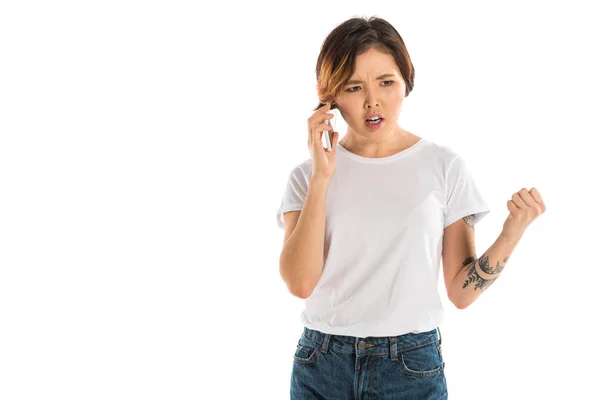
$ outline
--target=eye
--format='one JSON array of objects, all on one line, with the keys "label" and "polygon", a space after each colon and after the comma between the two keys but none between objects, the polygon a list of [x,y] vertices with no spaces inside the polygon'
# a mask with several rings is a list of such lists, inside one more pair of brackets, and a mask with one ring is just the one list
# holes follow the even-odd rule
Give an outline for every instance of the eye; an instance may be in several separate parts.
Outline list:
[{"label": "eye", "polygon": [[[389,82],[389,84],[388,85],[384,85],[384,87],[388,87],[392,85],[395,82],[391,80],[387,80],[389,81],[382,81],[382,83]],[[356,88],[357,88],[360,86],[355,86],[346,90],[346,92],[351,92],[349,93],[357,92],[354,90],[350,90]]]}]

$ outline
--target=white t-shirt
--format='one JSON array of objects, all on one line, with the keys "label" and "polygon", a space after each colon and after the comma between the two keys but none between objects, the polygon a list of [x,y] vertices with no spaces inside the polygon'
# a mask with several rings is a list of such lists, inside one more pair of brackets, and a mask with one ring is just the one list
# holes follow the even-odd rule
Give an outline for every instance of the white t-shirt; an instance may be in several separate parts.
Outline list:
[{"label": "white t-shirt", "polygon": [[[305,308],[301,315],[301,321],[305,327],[327,333],[360,337],[375,336],[392,336],[429,331],[441,325],[444,313],[438,289],[443,233],[445,227],[468,215],[475,214],[474,224],[478,223],[490,210],[475,183],[462,157],[449,148],[421,138],[415,145],[391,156],[380,158],[366,158],[350,152],[337,143],[336,171],[330,182],[327,194],[324,254],[324,266],[319,282],[305,302]],[[292,168],[277,215],[278,226],[283,229],[283,213],[302,209],[313,167],[311,158]]]}]

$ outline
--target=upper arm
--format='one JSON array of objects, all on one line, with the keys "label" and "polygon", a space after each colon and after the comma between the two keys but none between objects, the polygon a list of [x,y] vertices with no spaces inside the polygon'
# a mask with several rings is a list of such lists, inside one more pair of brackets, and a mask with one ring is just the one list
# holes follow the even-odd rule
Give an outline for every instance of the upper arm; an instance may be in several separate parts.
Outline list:
[{"label": "upper arm", "polygon": [[301,211],[291,211],[283,213],[284,227],[284,246],[287,241],[291,235],[295,228],[299,219]]},{"label": "upper arm", "polygon": [[474,214],[463,217],[444,229],[442,257],[444,280],[448,295],[451,296],[450,290],[453,279],[464,266],[476,260],[476,254],[474,234],[474,226],[473,224]]}]

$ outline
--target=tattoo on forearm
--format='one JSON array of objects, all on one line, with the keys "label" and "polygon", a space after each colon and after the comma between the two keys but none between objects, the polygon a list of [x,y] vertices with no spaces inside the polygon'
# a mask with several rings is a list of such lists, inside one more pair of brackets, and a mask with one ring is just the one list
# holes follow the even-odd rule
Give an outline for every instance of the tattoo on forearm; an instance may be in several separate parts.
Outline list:
[{"label": "tattoo on forearm", "polygon": [[[499,261],[495,267],[490,267],[488,258],[485,254],[477,260],[476,260],[474,256],[470,256],[463,262],[463,266],[467,266],[467,278],[462,287],[463,289],[473,282],[475,291],[478,289],[483,290],[494,282],[502,271],[507,262],[509,257],[504,258],[504,265],[501,265]],[[477,269],[477,264],[479,264],[479,268],[484,274],[479,273]]]},{"label": "tattoo on forearm", "polygon": [[475,256],[471,256],[467,258],[466,258],[462,265],[463,267],[468,265],[475,261],[476,259],[476,257]]},{"label": "tattoo on forearm", "polygon": [[473,224],[475,218],[475,214],[472,214],[462,218],[465,223],[470,227],[471,227],[475,226]]}]

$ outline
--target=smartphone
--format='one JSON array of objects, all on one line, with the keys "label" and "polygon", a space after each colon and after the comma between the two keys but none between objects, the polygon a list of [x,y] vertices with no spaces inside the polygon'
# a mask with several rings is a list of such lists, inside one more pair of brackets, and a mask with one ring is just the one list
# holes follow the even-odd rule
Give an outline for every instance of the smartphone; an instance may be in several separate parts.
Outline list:
[{"label": "smartphone", "polygon": [[325,148],[330,151],[332,150],[332,146],[330,134],[333,135],[333,132],[335,132],[335,123],[336,115],[335,110],[337,109],[332,109],[331,111],[326,114],[333,114],[333,118],[324,121],[328,124],[334,129],[332,131],[324,130],[322,133],[322,139],[324,136],[325,140]]}]

